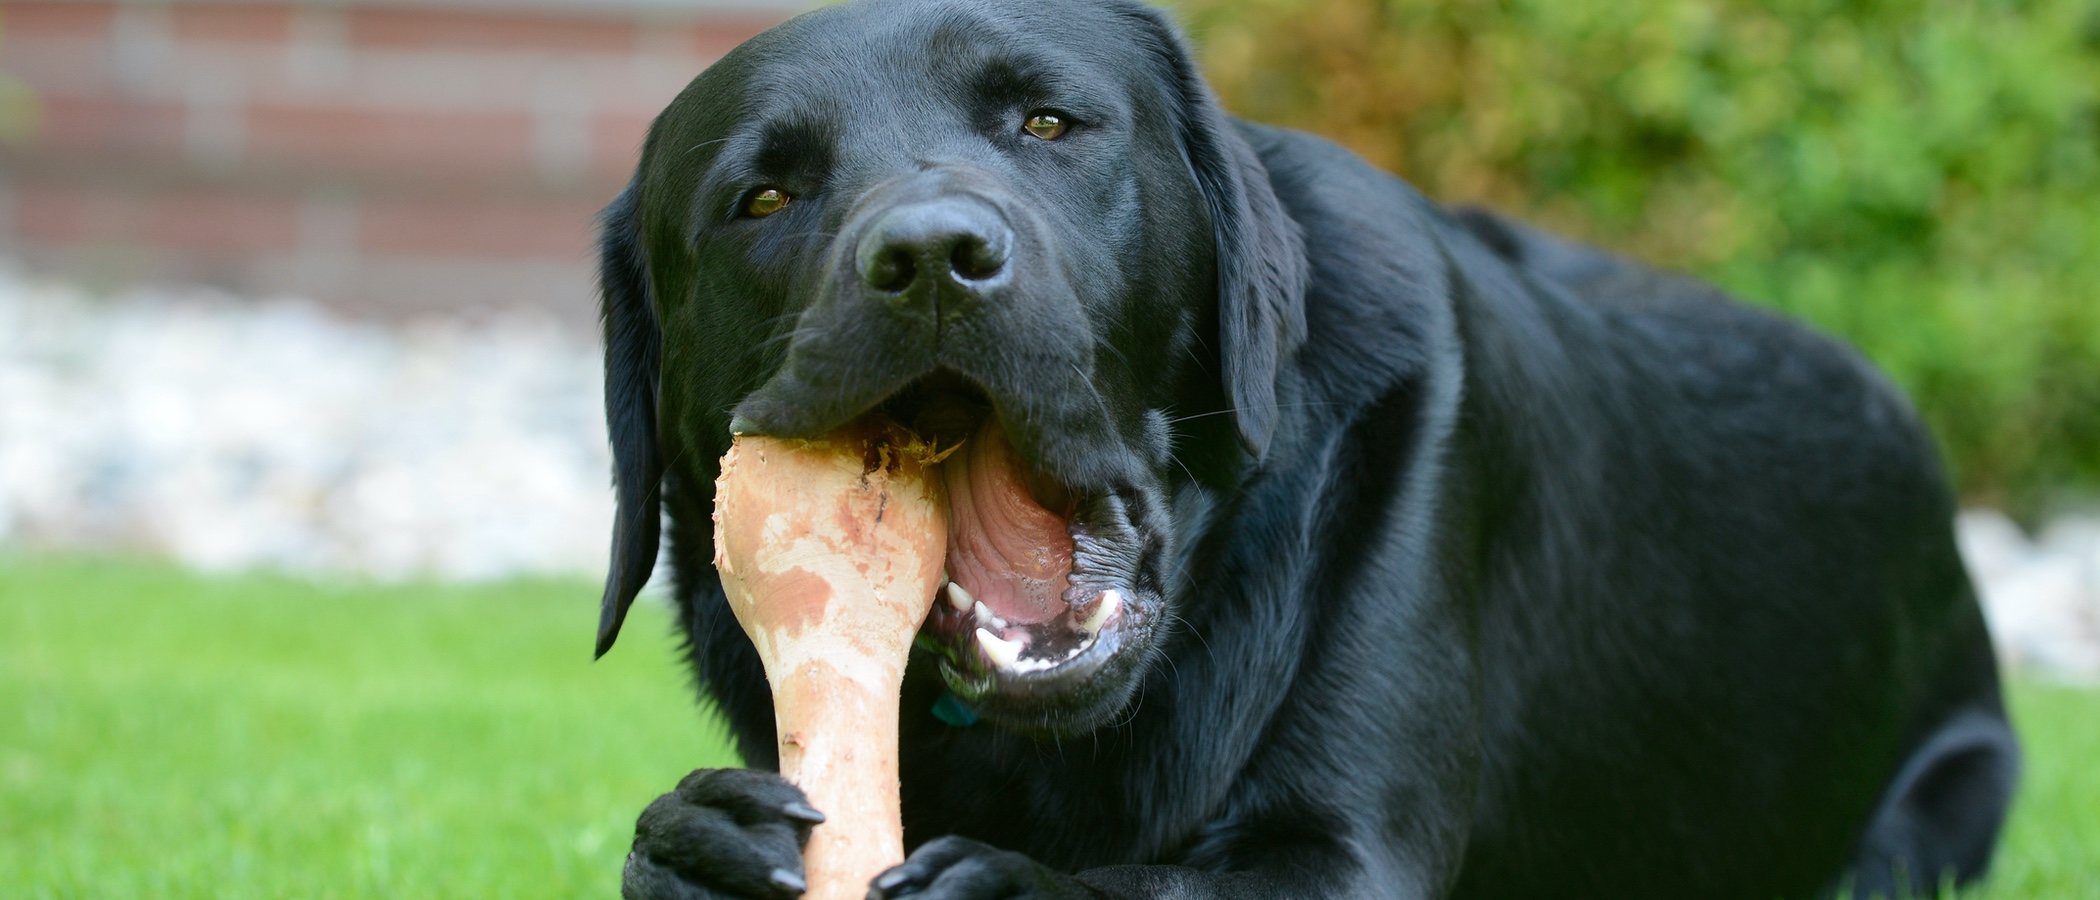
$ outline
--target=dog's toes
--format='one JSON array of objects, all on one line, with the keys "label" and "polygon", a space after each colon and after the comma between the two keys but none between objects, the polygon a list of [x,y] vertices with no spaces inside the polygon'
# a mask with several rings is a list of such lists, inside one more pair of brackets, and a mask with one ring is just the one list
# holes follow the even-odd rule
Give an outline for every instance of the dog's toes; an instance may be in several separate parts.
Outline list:
[{"label": "dog's toes", "polygon": [[868,900],[897,900],[903,898],[930,900],[972,900],[993,898],[1042,900],[1085,896],[1084,890],[1023,854],[1002,850],[961,837],[947,836],[933,840],[914,851],[905,862],[877,876],[870,884]]},{"label": "dog's toes", "polygon": [[654,800],[638,819],[634,844],[623,874],[622,894],[626,897],[672,900],[726,897],[782,900],[799,896],[805,889],[801,849],[814,825],[823,819],[797,788],[772,773],[740,769],[699,770],[684,778],[676,789]]}]

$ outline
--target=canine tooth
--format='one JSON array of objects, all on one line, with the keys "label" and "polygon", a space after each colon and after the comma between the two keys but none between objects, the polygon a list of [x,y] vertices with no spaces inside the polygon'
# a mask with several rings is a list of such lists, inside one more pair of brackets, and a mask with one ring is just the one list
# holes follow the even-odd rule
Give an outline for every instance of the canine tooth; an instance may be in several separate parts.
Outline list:
[{"label": "canine tooth", "polygon": [[1090,633],[1097,633],[1116,613],[1122,603],[1122,599],[1118,591],[1112,589],[1103,591],[1095,607],[1078,626],[1080,630]]},{"label": "canine tooth", "polygon": [[951,581],[946,585],[946,599],[950,606],[958,612],[966,612],[971,610],[976,601],[959,583]]},{"label": "canine tooth", "polygon": [[1007,624],[1004,619],[995,613],[981,601],[975,601],[973,610],[975,617],[979,622],[988,624],[997,628],[1003,628]]},{"label": "canine tooth", "polygon": [[1008,641],[983,628],[977,628],[976,635],[979,645],[996,666],[1006,669],[1013,669],[1020,660],[1021,643],[1014,641]]}]

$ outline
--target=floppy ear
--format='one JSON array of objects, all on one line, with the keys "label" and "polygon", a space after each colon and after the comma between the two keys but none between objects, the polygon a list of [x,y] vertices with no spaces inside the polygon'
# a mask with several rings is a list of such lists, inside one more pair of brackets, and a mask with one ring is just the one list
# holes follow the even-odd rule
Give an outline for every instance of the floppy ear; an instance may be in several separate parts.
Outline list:
[{"label": "floppy ear", "polygon": [[1308,272],[1302,233],[1280,204],[1261,160],[1224,111],[1197,70],[1191,53],[1162,12],[1133,4],[1127,10],[1144,21],[1152,52],[1164,67],[1178,112],[1180,136],[1185,158],[1208,209],[1215,232],[1221,377],[1245,447],[1257,460],[1264,455],[1278,424],[1277,379],[1305,336],[1303,299]]},{"label": "floppy ear", "polygon": [[605,408],[612,453],[617,507],[611,550],[596,641],[596,656],[601,656],[613,645],[630,605],[651,574],[658,552],[661,522],[659,485],[664,473],[658,442],[657,423],[661,340],[639,250],[636,205],[637,188],[632,183],[601,215],[601,311],[605,344]]}]

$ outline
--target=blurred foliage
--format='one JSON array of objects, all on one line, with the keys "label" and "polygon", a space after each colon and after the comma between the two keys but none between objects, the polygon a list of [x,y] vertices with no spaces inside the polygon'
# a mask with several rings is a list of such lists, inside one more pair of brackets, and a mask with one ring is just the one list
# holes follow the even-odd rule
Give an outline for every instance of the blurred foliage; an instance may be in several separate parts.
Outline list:
[{"label": "blurred foliage", "polygon": [[1526,0],[1451,0],[1435,3],[1376,0],[1180,0],[1179,9],[1226,104],[1243,117],[1326,134],[1446,202],[1479,202],[1665,267],[1691,271],[1855,342],[1909,390],[1936,431],[1969,499],[2030,510],[2050,496],[2100,487],[2100,148],[2100,1],[1920,2],[1913,0],[1655,1],[1619,4]]},{"label": "blurred foliage", "polygon": [[34,98],[25,86],[5,72],[0,70],[0,142],[17,141],[27,136],[35,116]]}]

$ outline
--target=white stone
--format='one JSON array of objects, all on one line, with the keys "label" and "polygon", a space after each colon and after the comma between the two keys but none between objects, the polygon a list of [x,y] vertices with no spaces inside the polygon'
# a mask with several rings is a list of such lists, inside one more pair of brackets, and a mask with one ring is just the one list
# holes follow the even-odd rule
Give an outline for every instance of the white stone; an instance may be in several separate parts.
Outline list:
[{"label": "white stone", "polygon": [[391,328],[345,321],[297,300],[242,300],[203,290],[137,289],[107,299],[0,269],[0,540],[31,547],[143,550],[209,569],[270,568],[379,577],[491,577],[527,572],[596,574],[602,570],[611,512],[597,350],[588,335],[570,335],[543,317],[520,313],[481,322],[424,321]]},{"label": "white stone", "polygon": [[[388,327],[345,321],[296,299],[241,299],[199,289],[136,289],[108,298],[20,275],[0,264],[0,543],[21,547],[148,552],[217,571],[252,567],[381,578],[490,578],[522,573],[602,573],[612,512],[595,337],[566,332],[549,319],[522,312],[473,321],[429,320]],[[2060,677],[2100,679],[2100,515],[2059,516],[2032,538],[1995,510],[1969,510],[1957,519],[1957,538],[2007,664]],[[957,584],[950,602],[971,606]]]}]

